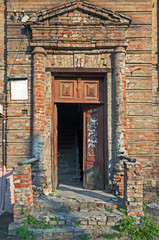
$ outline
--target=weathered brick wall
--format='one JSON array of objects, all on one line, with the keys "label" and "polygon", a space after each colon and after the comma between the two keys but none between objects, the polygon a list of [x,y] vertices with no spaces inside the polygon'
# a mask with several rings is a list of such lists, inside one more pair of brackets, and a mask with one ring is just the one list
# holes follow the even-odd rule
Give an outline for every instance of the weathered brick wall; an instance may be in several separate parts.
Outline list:
[{"label": "weathered brick wall", "polygon": [[22,218],[26,216],[23,211],[24,209],[28,211],[28,213],[31,213],[33,209],[33,191],[32,186],[31,169],[31,165],[25,165],[20,167],[18,166],[14,167],[13,176],[14,185],[15,189],[14,190],[14,194],[15,200],[13,213],[14,217],[14,220],[17,220]]},{"label": "weathered brick wall", "polygon": [[[157,4],[157,0],[133,1],[112,0],[108,1],[96,1],[92,0],[91,3],[96,4],[100,6],[123,14],[132,18],[131,26],[127,29],[126,34],[128,41],[128,47],[126,50],[126,83],[127,105],[127,132],[128,154],[131,158],[136,158],[143,165],[144,183],[145,189],[150,189],[155,191],[157,178],[158,138],[158,110],[157,79],[157,69],[155,68],[157,61],[156,55],[157,43],[157,24],[156,20]],[[15,8],[19,14],[23,7],[26,15],[30,15],[39,10],[55,6],[59,1],[23,1],[15,1],[8,4],[8,53],[7,57],[8,65],[7,74],[10,78],[18,75],[23,75],[27,76],[29,83],[29,100],[24,102],[22,101],[15,102],[10,100],[10,83],[8,80],[8,108],[7,115],[8,119],[7,124],[8,132],[7,143],[8,167],[14,166],[17,161],[31,157],[32,151],[32,110],[31,106],[32,102],[31,98],[33,90],[31,82],[33,79],[33,59],[31,55],[32,49],[29,44],[28,34],[22,23],[16,21],[16,17],[13,17],[12,9]],[[84,67],[94,67],[111,66],[111,61],[109,57],[111,52],[103,54],[91,51],[82,55],[85,64]],[[66,67],[74,67],[73,58],[76,54],[70,53],[67,55],[61,52],[55,51],[47,55],[47,66]],[[111,146],[112,140],[112,133],[111,102],[112,104],[111,74],[108,77],[108,118],[109,140],[109,163],[111,166],[115,155],[113,147]],[[45,121],[45,148],[44,152],[45,156],[50,156],[50,136],[51,112],[50,108],[46,108],[47,114]],[[51,93],[51,85],[50,81],[51,77],[46,76],[47,81],[45,86]],[[50,162],[45,157],[45,164],[49,172],[48,179],[50,175]],[[51,99],[47,95],[46,102],[50,107]],[[97,37],[97,32],[95,37],[100,38],[101,31]],[[69,39],[68,32],[66,32],[67,37]],[[78,52],[77,57],[82,54]]]}]

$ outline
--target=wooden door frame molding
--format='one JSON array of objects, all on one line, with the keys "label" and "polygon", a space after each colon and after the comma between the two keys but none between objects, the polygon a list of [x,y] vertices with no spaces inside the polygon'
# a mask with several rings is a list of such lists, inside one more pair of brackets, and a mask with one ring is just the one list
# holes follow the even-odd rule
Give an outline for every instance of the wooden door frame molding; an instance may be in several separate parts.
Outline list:
[{"label": "wooden door frame molding", "polygon": [[46,72],[50,72],[54,75],[61,75],[62,72],[63,74],[70,73],[75,74],[84,73],[88,73],[86,74],[92,73],[96,73],[101,75],[105,75],[106,73],[110,73],[112,72],[112,68],[48,68],[48,66],[45,70]]},{"label": "wooden door frame molding", "polygon": [[[58,103],[55,100],[55,77],[60,76],[69,77],[67,76],[79,77],[86,76],[87,73],[89,78],[90,77],[96,73],[96,77],[102,77],[104,81],[104,88],[103,97],[104,102],[102,103],[91,102],[87,104],[104,104],[104,105],[103,114],[105,115],[104,119],[103,130],[103,148],[104,146],[103,159],[104,163],[103,164],[104,167],[103,172],[104,170],[103,177],[103,183],[105,188],[105,178],[107,170],[107,162],[104,162],[108,160],[107,153],[107,145],[106,141],[107,135],[107,118],[106,120],[107,114],[107,73],[111,73],[112,72],[112,68],[45,68],[46,72],[51,72],[52,76],[52,109],[54,109],[54,105]],[[53,170],[53,166],[55,167],[56,160],[55,158],[55,154],[53,154],[55,150],[54,147],[54,141],[55,143],[54,136],[55,136],[53,128],[54,124],[54,115],[52,110],[52,136],[51,141],[52,151],[52,172],[52,183],[54,188],[56,188],[56,184],[58,180],[58,176],[55,176],[56,175],[55,170],[54,168]],[[80,104],[85,104],[81,102]],[[57,177],[56,182],[55,179],[56,177]],[[64,100],[63,103],[65,102]]]}]

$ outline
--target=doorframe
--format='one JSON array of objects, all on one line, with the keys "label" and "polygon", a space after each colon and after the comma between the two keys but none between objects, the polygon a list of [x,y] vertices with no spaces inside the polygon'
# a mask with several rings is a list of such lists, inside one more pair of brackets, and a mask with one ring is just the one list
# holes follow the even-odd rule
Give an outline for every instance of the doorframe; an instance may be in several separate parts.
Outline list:
[{"label": "doorframe", "polygon": [[[96,74],[98,78],[98,76],[103,77],[104,83],[104,106],[105,116],[103,120],[104,121],[103,128],[104,133],[103,134],[103,138],[104,150],[103,155],[104,161],[103,166],[103,176],[104,190],[105,188],[106,172],[108,172],[108,144],[106,140],[107,138],[108,140],[107,133],[107,83],[107,73],[111,73],[112,72],[112,68],[46,68],[46,72],[51,72],[52,78],[52,111],[51,132],[51,173],[52,185],[56,190],[57,186],[57,182],[58,178],[57,173],[57,146],[56,146],[54,137],[55,133],[54,134],[55,129],[54,114],[55,104],[56,106],[56,112],[57,110],[57,105],[54,98],[55,94],[55,76],[77,76],[77,75],[81,77],[84,75],[82,74],[88,74],[88,76],[90,76]],[[91,104],[96,104],[94,102]],[[101,103],[96,103],[99,104]]]}]

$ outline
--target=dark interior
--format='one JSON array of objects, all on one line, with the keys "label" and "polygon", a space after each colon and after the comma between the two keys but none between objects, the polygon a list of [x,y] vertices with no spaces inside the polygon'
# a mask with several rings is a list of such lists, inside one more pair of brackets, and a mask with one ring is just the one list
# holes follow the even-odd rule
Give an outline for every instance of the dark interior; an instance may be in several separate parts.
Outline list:
[{"label": "dark interior", "polygon": [[82,104],[68,103],[61,103],[57,105],[58,107],[58,184],[62,183],[63,184],[75,185],[81,183],[83,178],[82,174],[83,162],[83,115]]}]

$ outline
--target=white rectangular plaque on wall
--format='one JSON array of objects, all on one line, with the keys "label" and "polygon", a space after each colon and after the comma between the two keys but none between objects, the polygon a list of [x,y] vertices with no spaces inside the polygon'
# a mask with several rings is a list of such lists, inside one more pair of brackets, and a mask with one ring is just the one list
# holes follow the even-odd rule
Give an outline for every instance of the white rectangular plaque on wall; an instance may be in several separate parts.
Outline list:
[{"label": "white rectangular plaque on wall", "polygon": [[22,80],[18,79],[20,80],[14,80],[12,81],[11,79],[11,100],[28,100],[28,82],[27,78],[26,80]]}]

